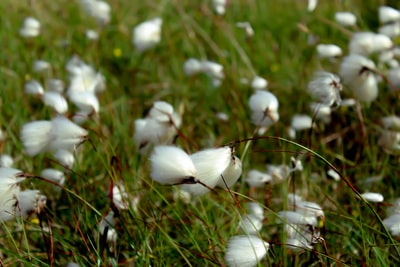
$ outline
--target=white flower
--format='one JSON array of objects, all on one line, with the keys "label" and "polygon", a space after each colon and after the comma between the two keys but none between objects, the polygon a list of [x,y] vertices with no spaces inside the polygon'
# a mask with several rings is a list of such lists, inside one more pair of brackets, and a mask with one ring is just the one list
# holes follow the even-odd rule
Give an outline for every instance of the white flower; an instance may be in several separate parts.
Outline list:
[{"label": "white flower", "polygon": [[384,198],[382,194],[378,193],[369,192],[361,194],[362,197],[369,202],[373,202],[378,203],[383,202]]},{"label": "white flower", "polygon": [[387,36],[383,34],[379,34],[371,32],[357,32],[353,34],[349,44],[349,54],[358,54],[366,56],[372,53],[381,51],[386,50],[392,47],[393,43],[391,39]]},{"label": "white flower", "polygon": [[278,121],[279,119],[278,107],[279,107],[278,99],[271,93],[267,91],[258,90],[250,97],[249,102],[250,109],[252,110],[252,115],[251,117],[252,123],[258,126],[270,126]]},{"label": "white flower", "polygon": [[187,180],[192,180],[194,183],[197,178],[197,171],[195,166],[192,160],[186,152],[179,148],[174,146],[156,146],[153,151],[150,157],[151,165],[151,178],[161,184],[177,184],[185,182]]},{"label": "white flower", "polygon": [[45,70],[49,69],[51,67],[50,63],[46,62],[48,61],[40,60],[35,60],[33,64],[33,71],[36,72],[43,72]]},{"label": "white flower", "polygon": [[376,99],[378,95],[378,91],[377,82],[376,78],[372,71],[375,70],[375,66],[374,62],[363,56],[355,54],[351,54],[343,59],[342,64],[341,62],[339,73],[343,80],[343,83],[348,86],[353,93],[356,98],[360,101],[369,103]]},{"label": "white flower", "polygon": [[21,131],[21,137],[25,150],[28,155],[33,156],[48,150],[66,149],[73,148],[86,140],[88,134],[86,130],[73,123],[66,118],[61,116],[59,116],[49,121],[36,121],[25,124]]},{"label": "white flower", "polygon": [[254,90],[262,90],[266,89],[268,85],[268,81],[265,79],[261,77],[257,76],[255,76],[252,81],[251,84],[251,88]]},{"label": "white flower", "polygon": [[0,167],[8,167],[8,168],[12,167],[12,166],[14,162],[13,158],[9,155],[7,154],[3,154],[1,155],[0,156]]},{"label": "white flower", "polygon": [[28,17],[24,19],[23,25],[19,32],[22,37],[27,38],[35,37],[39,35],[40,33],[40,26],[41,28],[40,22],[36,19],[32,17]]},{"label": "white flower", "polygon": [[203,184],[198,183],[192,184],[183,184],[182,189],[189,192],[193,195],[202,195],[208,192],[209,190],[206,186],[210,188],[214,188],[217,184],[224,172],[229,166],[232,160],[232,152],[230,147],[223,147],[219,148],[215,148],[205,149],[192,154],[190,157],[197,171],[197,180]]},{"label": "white flower", "polygon": [[62,171],[55,169],[48,168],[43,170],[42,171],[40,175],[40,176],[58,184],[62,186],[64,185],[65,179],[65,175]]},{"label": "white flower", "polygon": [[317,49],[317,53],[320,58],[330,58],[337,57],[342,55],[342,50],[339,46],[332,44],[318,44],[316,48]]},{"label": "white flower", "polygon": [[250,170],[248,174],[248,176],[245,181],[251,187],[261,187],[265,184],[272,181],[272,177],[269,174],[261,172],[257,170]]},{"label": "white flower", "polygon": [[57,112],[57,113],[62,114],[66,113],[68,110],[68,104],[65,98],[60,93],[51,91],[46,91],[42,96],[42,101],[43,101],[45,105],[50,107]]},{"label": "white flower", "polygon": [[262,260],[265,256],[269,248],[269,244],[258,237],[253,235],[238,235],[230,238],[228,242],[227,247],[226,253],[224,258],[226,263],[229,267],[251,267],[256,266],[258,262]]},{"label": "white flower", "polygon": [[161,32],[162,22],[163,22],[161,18],[157,17],[157,18],[143,22],[136,26],[133,30],[133,37],[132,41],[135,47],[138,52],[142,52],[149,49],[153,47],[161,41]]},{"label": "white flower", "polygon": [[107,24],[110,20],[110,16],[111,8],[109,4],[103,1],[99,0],[81,0],[82,5],[85,10],[88,14],[96,19],[100,25]]},{"label": "white flower", "polygon": [[336,12],[335,15],[335,21],[339,24],[343,26],[355,26],[357,21],[357,18],[353,13],[349,12]]},{"label": "white flower", "polygon": [[400,214],[394,214],[388,217],[383,220],[383,224],[386,226],[391,233],[391,234],[395,236],[399,236],[400,234]]},{"label": "white flower", "polygon": [[53,157],[62,165],[67,168],[72,168],[73,165],[75,161],[74,155],[70,151],[62,149],[58,149],[53,153]]},{"label": "white flower", "polygon": [[234,156],[234,158],[230,160],[229,166],[223,171],[221,179],[218,180],[217,187],[226,188],[230,188],[234,185],[241,175],[242,173],[242,163],[240,159],[238,157]]},{"label": "white flower", "polygon": [[18,202],[16,212],[16,216],[25,219],[34,213],[40,213],[46,204],[46,202],[47,198],[43,195],[41,195],[39,190],[23,190],[25,191],[20,191],[18,195]]},{"label": "white flower", "polygon": [[31,95],[42,95],[44,92],[44,90],[42,86],[38,81],[34,80],[30,80],[26,82],[24,86],[25,93]]},{"label": "white flower", "polygon": [[389,6],[380,6],[378,10],[378,15],[380,23],[384,24],[392,22],[400,21],[400,11],[397,9],[393,8]]},{"label": "white flower", "polygon": [[212,0],[212,4],[215,12],[219,15],[224,15],[226,10],[226,7],[228,3],[228,0]]}]

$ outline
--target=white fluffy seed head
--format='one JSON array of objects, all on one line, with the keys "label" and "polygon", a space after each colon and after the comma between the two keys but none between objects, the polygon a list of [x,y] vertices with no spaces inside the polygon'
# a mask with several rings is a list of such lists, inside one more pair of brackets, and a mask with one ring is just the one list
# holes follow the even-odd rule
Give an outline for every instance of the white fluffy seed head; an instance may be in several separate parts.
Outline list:
[{"label": "white fluffy seed head", "polygon": [[312,119],[309,115],[301,114],[296,114],[292,117],[291,124],[291,128],[295,130],[296,131],[301,131],[310,129],[312,126]]},{"label": "white fluffy seed head", "polygon": [[384,201],[384,198],[382,194],[378,193],[371,192],[367,192],[360,195],[369,202],[379,203]]},{"label": "white fluffy seed head", "polygon": [[63,184],[64,186],[65,178],[65,174],[61,171],[56,169],[49,168],[42,170],[42,171],[40,175],[42,177],[52,181],[62,186]]},{"label": "white fluffy seed head", "polygon": [[[195,153],[190,156],[191,159],[194,165],[197,170],[197,179],[209,187],[214,188],[217,184],[225,170],[229,167],[232,159],[232,153],[230,147],[222,147],[220,148],[214,148],[202,150]],[[189,192],[193,195],[202,195],[208,192],[210,190],[201,184],[183,184],[182,189]]]},{"label": "white fluffy seed head", "polygon": [[349,12],[336,12],[335,15],[335,21],[339,24],[343,26],[355,26],[357,21],[357,18],[353,13]]},{"label": "white fluffy seed head", "polygon": [[18,202],[18,195],[20,191],[19,184],[25,179],[23,176],[23,172],[17,169],[4,167],[0,167],[0,221],[6,221],[10,220],[14,218],[16,213],[16,206]]},{"label": "white fluffy seed head", "polygon": [[371,102],[376,98],[378,94],[377,81],[375,75],[371,72],[376,69],[374,62],[367,58],[361,55],[355,54],[351,54],[343,59],[342,64],[341,62],[339,73],[343,80],[343,83],[352,91],[354,95],[359,101],[366,102]]},{"label": "white fluffy seed head", "polygon": [[279,120],[279,116],[278,109],[279,105],[278,100],[275,95],[267,91],[258,90],[250,97],[249,102],[250,109],[252,110],[252,115],[251,117],[252,123],[258,126],[270,126],[275,123]]},{"label": "white fluffy seed head", "polygon": [[146,21],[139,24],[133,29],[133,37],[132,41],[135,47],[138,52],[142,52],[151,48],[158,44],[161,40],[161,32],[162,22],[163,22],[161,18],[158,17],[151,20]]},{"label": "white fluffy seed head", "polygon": [[254,90],[263,90],[267,89],[268,85],[268,81],[265,79],[259,76],[255,76],[251,82],[251,88]]},{"label": "white fluffy seed head", "polygon": [[169,122],[174,111],[173,106],[168,103],[164,101],[157,101],[153,103],[153,107],[151,109],[149,113],[149,117],[155,119],[160,122]]},{"label": "white fluffy seed head", "polygon": [[33,71],[36,72],[42,72],[50,68],[51,66],[49,62],[42,60],[35,60],[33,63]]},{"label": "white fluffy seed head", "polygon": [[67,168],[72,168],[73,164],[74,164],[75,160],[73,153],[67,150],[62,149],[58,149],[53,153],[53,157],[62,165]]},{"label": "white fluffy seed head", "polygon": [[30,80],[25,83],[24,88],[25,93],[31,95],[42,95],[44,92],[44,90],[42,86],[38,81],[34,80]]},{"label": "white fluffy seed head", "polygon": [[6,167],[10,168],[14,164],[14,160],[13,159],[10,155],[6,154],[1,154],[0,157],[0,167]]},{"label": "white fluffy seed head", "polygon": [[248,215],[243,215],[239,223],[239,226],[245,234],[256,234],[261,230],[263,225],[261,220],[255,216],[250,214]]},{"label": "white fluffy seed head", "polygon": [[70,149],[75,148],[76,145],[80,144],[85,141],[89,133],[84,129],[66,118],[67,117],[59,116],[54,118],[51,122],[52,126],[51,131],[51,141],[49,145],[49,149],[54,151],[58,149]]},{"label": "white fluffy seed head", "polygon": [[384,24],[392,22],[400,21],[400,12],[399,10],[389,6],[380,6],[378,10],[378,15],[380,23]]},{"label": "white fluffy seed head", "polygon": [[323,71],[314,73],[314,78],[308,85],[308,91],[319,103],[331,106],[334,105],[340,105],[341,103],[340,91],[342,90],[342,86],[340,78],[336,75],[328,72],[321,72]]},{"label": "white fluffy seed head", "polygon": [[25,191],[20,191],[18,195],[18,202],[16,212],[16,216],[20,217],[24,219],[30,216],[31,214],[36,213],[40,213],[41,211],[44,207],[46,203],[47,198],[43,195],[41,195],[39,190],[23,190]]},{"label": "white fluffy seed head", "polygon": [[48,91],[43,94],[42,99],[45,105],[50,107],[54,110],[59,114],[63,114],[67,112],[68,110],[68,104],[65,98],[60,93],[51,91]]},{"label": "white fluffy seed head", "polygon": [[272,178],[269,174],[261,172],[257,170],[250,170],[246,179],[246,183],[251,187],[261,187],[266,184],[266,183],[271,182]]},{"label": "white fluffy seed head", "polygon": [[48,91],[56,92],[60,93],[60,94],[64,92],[65,86],[63,80],[57,79],[48,79],[46,83],[46,87]]},{"label": "white fluffy seed head", "polygon": [[196,179],[197,177],[197,171],[193,162],[189,155],[181,149],[177,147],[173,146],[156,146],[153,151],[150,157],[151,165],[151,178],[161,184],[178,184],[183,182],[187,179],[193,178]]},{"label": "white fluffy seed head", "polygon": [[242,173],[242,163],[240,159],[238,157],[234,156],[233,160],[232,158],[229,165],[222,174],[222,178],[218,180],[217,186],[223,188],[230,188],[234,185],[241,175]]},{"label": "white fluffy seed head", "polygon": [[24,21],[22,26],[19,32],[22,37],[26,38],[30,38],[38,36],[40,33],[40,29],[41,25],[39,21],[36,19],[32,17],[26,17]]},{"label": "white fluffy seed head", "polygon": [[87,114],[98,113],[99,109],[99,102],[97,96],[92,92],[73,92],[68,94],[68,97],[71,102],[78,107],[80,111],[85,113]]},{"label": "white fluffy seed head", "polygon": [[320,58],[330,58],[337,57],[342,55],[342,50],[339,46],[332,44],[318,44],[316,48],[317,49],[317,53]]},{"label": "white fluffy seed head", "polygon": [[49,143],[51,140],[52,123],[49,121],[34,121],[24,125],[21,131],[21,140],[22,140],[25,152],[30,156],[33,156],[45,151],[48,147]]},{"label": "white fluffy seed head", "polygon": [[269,248],[269,244],[255,235],[238,235],[230,238],[228,242],[225,256],[225,260],[226,264],[230,267],[238,267],[236,266],[245,267],[251,267],[256,266],[258,262],[262,260],[265,256]]},{"label": "white fluffy seed head", "polygon": [[194,75],[202,72],[202,66],[201,62],[197,59],[193,58],[189,58],[189,59],[185,61],[183,68],[186,75],[188,76],[192,76]]},{"label": "white fluffy seed head", "polygon": [[352,37],[349,44],[349,54],[358,54],[366,56],[372,53],[382,51],[390,48],[394,45],[391,40],[388,36],[371,32],[355,32]]}]

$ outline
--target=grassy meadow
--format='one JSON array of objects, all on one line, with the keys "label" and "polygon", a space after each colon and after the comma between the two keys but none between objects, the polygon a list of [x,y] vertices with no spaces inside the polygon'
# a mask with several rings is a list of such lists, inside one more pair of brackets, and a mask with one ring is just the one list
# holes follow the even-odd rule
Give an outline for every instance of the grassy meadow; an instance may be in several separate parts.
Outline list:
[{"label": "grassy meadow", "polygon": [[[0,143],[0,154],[9,154],[14,158],[13,168],[39,176],[44,168],[53,168],[63,171],[66,177],[65,184],[60,188],[39,178],[29,178],[21,183],[21,188],[37,189],[47,197],[46,208],[38,214],[5,222],[0,227],[0,266],[65,266],[73,261],[80,266],[227,266],[224,258],[228,239],[241,233],[239,222],[246,212],[246,202],[257,201],[264,209],[263,227],[258,235],[271,246],[258,266],[396,266],[400,264],[399,238],[390,234],[382,222],[387,216],[386,212],[400,195],[399,178],[399,157],[383,150],[378,141],[381,117],[399,114],[399,94],[383,81],[379,82],[379,97],[369,105],[339,107],[333,110],[331,124],[316,121],[313,128],[298,133],[295,139],[289,139],[288,130],[293,114],[313,115],[309,108],[312,98],[307,92],[307,86],[318,69],[337,74],[342,57],[346,55],[352,33],[358,31],[378,31],[378,9],[380,5],[400,6],[396,1],[320,1],[313,12],[307,11],[307,1],[230,0],[224,16],[216,15],[210,1],[172,0],[148,1],[110,0],[111,16],[109,23],[101,25],[84,11],[79,0],[2,0],[0,4],[0,108],[0,128],[6,136]],[[187,202],[174,196],[178,187],[158,184],[150,178],[149,154],[140,154],[134,140],[135,120],[145,117],[155,101],[169,102],[182,115],[182,124],[173,143],[190,153],[235,142],[235,153],[242,161],[242,176],[230,191],[218,189]],[[71,169],[64,168],[47,152],[32,157],[26,154],[20,136],[23,125],[34,120],[49,120],[56,114],[37,97],[24,93],[24,83],[33,78],[44,86],[49,78],[62,79],[68,87],[66,64],[75,54],[105,77],[106,89],[98,95],[100,111],[80,126],[89,131],[89,140],[75,149],[75,163]],[[299,194],[305,200],[318,203],[326,214],[319,226],[321,240],[311,248],[295,254],[285,244],[285,235],[282,225],[277,222],[277,212],[287,209],[287,193]],[[279,121],[260,136],[250,118],[249,98],[254,92],[249,83],[256,75],[268,79],[268,88],[279,100]],[[301,160],[304,168],[277,184],[266,183],[262,188],[249,188],[245,180],[250,169],[266,170],[266,164],[291,164],[291,156]],[[145,52],[137,52],[132,43],[132,29],[139,23],[155,17],[163,18],[161,42]],[[224,66],[224,77],[220,86],[215,88],[207,75],[201,74],[188,77],[183,70],[183,64],[188,58],[209,59]],[[112,208],[115,213],[117,241],[110,245],[99,233],[98,224]],[[118,210],[110,203],[110,185],[122,183],[126,190],[128,210]],[[24,19],[29,16],[35,17],[41,22],[40,36],[24,39],[18,34]],[[315,50],[318,43],[333,43],[343,48],[343,56],[333,60],[319,58]],[[334,21],[336,11],[350,11],[357,16],[357,27],[342,27]],[[379,192],[386,198],[381,204],[359,199],[357,192]],[[32,70],[33,61],[41,59],[50,63],[51,67],[39,73]],[[249,37],[235,23],[249,21],[254,30],[254,36]],[[86,29],[95,29],[99,34],[98,40],[90,40],[85,36]],[[338,182],[326,174],[333,167],[342,177]],[[69,102],[67,117],[71,118],[78,108]],[[343,99],[353,97],[345,85],[341,94]],[[216,115],[222,112],[229,117],[222,121]],[[374,54],[370,58],[377,61],[378,55]]]}]

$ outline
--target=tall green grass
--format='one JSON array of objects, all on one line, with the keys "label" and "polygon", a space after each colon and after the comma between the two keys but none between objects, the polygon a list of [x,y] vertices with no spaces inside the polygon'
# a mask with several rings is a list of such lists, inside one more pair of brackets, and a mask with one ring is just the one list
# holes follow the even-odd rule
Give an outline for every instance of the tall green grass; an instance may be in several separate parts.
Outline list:
[{"label": "tall green grass", "polygon": [[[19,134],[23,124],[33,120],[50,119],[53,113],[38,100],[24,94],[23,85],[27,79],[34,78],[42,82],[51,77],[67,80],[65,64],[75,53],[106,76],[107,89],[100,97],[101,109],[98,117],[83,124],[90,132],[90,142],[80,146],[76,165],[68,172],[65,188],[58,190],[44,181],[32,178],[23,187],[40,189],[48,198],[47,209],[37,217],[5,223],[0,227],[0,241],[1,263],[6,266],[64,266],[69,262],[75,262],[82,266],[223,266],[227,239],[240,232],[238,225],[246,203],[254,199],[266,208],[264,226],[260,235],[272,245],[261,265],[282,266],[396,266],[400,261],[397,239],[390,236],[381,224],[388,202],[399,196],[398,177],[398,157],[385,154],[377,145],[376,124],[380,117],[398,112],[398,106],[389,104],[398,98],[382,83],[380,97],[369,108],[362,107],[368,138],[362,138],[358,116],[353,108],[341,108],[337,110],[332,124],[302,133],[297,141],[308,149],[283,139],[267,138],[253,140],[245,153],[246,142],[238,143],[236,154],[244,156],[242,178],[232,190],[234,198],[226,191],[211,192],[187,204],[172,198],[173,187],[156,185],[149,177],[148,156],[138,154],[133,138],[134,120],[143,117],[155,100],[164,100],[183,111],[182,135],[177,141],[178,145],[188,147],[192,152],[202,148],[217,146],[251,137],[255,129],[250,120],[250,112],[247,102],[253,90],[240,82],[240,77],[252,79],[255,74],[268,78],[270,90],[279,97],[281,121],[267,132],[267,136],[286,137],[286,129],[293,113],[309,113],[306,87],[316,69],[337,72],[339,63],[318,60],[314,46],[306,44],[308,35],[298,25],[304,25],[324,43],[335,43],[347,51],[348,33],[333,22],[334,11],[349,10],[359,16],[359,29],[377,31],[377,7],[385,1],[321,1],[313,14],[306,11],[306,1],[230,1],[226,16],[220,17],[214,14],[208,1],[110,1],[112,16],[111,23],[100,29],[100,40],[93,42],[85,38],[85,29],[98,27],[95,21],[81,10],[79,1],[0,1],[0,40],[1,44],[0,63],[0,125],[7,135],[6,141],[0,144],[0,153],[7,153],[15,157],[15,168],[38,175],[42,169],[49,167],[61,168],[46,154],[31,158],[24,154]],[[295,192],[323,207],[326,215],[323,233],[324,243],[316,245],[314,250],[297,255],[290,253],[282,243],[282,229],[276,222],[276,212],[285,209],[287,192]],[[124,183],[131,200],[138,198],[139,204],[119,213],[117,223],[118,240],[115,251],[110,251],[95,231],[100,219],[111,209],[108,192],[111,181]],[[293,175],[289,180],[277,185],[268,185],[251,193],[244,180],[248,171],[254,168],[263,169],[266,163],[289,164],[291,156],[303,153],[304,172]],[[132,28],[140,22],[157,16],[163,17],[162,42],[154,48],[142,54],[136,53],[130,39]],[[226,78],[220,88],[213,88],[208,78],[202,75],[189,78],[184,75],[182,65],[190,57],[211,59],[224,65]],[[17,34],[25,16],[34,16],[42,22],[42,35],[27,41]],[[371,205],[359,200],[349,184],[363,192],[369,190],[383,193],[387,202],[381,205]],[[53,64],[50,71],[40,74],[32,73],[32,62],[41,58]],[[249,21],[255,29],[255,36],[247,41],[243,32],[234,25],[239,21]],[[349,182],[335,182],[325,176],[330,164]],[[382,182],[364,186],[363,180],[373,175],[382,175]],[[218,110],[231,116],[228,122],[218,121],[214,116]],[[345,88],[342,96],[351,96]]]}]

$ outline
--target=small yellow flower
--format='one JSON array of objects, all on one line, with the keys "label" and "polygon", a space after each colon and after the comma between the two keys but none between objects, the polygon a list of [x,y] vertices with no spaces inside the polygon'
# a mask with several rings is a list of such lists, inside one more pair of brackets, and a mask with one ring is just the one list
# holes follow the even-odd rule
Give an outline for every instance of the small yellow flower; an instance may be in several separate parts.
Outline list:
[{"label": "small yellow flower", "polygon": [[117,58],[121,57],[122,53],[122,50],[119,48],[115,48],[113,51],[114,56]]},{"label": "small yellow flower", "polygon": [[39,219],[34,217],[30,219],[30,222],[34,224],[39,225]]},{"label": "small yellow flower", "polygon": [[25,80],[27,81],[31,79],[31,78],[30,74],[25,74]]}]

